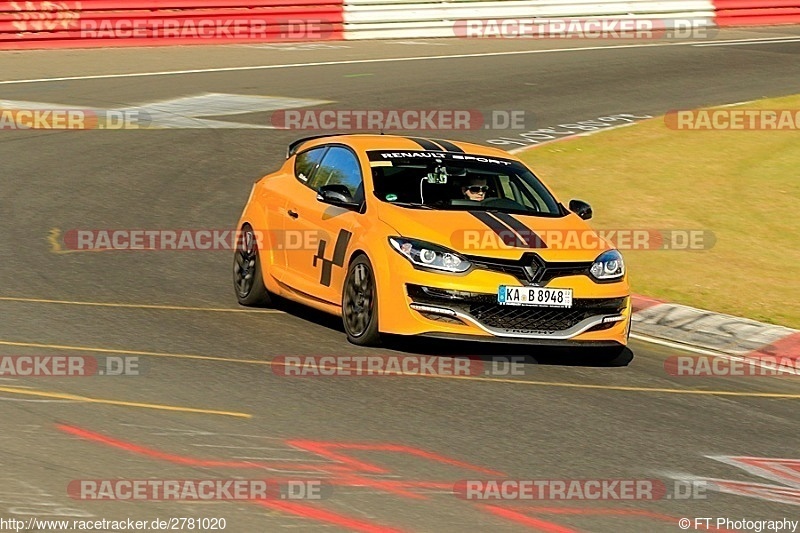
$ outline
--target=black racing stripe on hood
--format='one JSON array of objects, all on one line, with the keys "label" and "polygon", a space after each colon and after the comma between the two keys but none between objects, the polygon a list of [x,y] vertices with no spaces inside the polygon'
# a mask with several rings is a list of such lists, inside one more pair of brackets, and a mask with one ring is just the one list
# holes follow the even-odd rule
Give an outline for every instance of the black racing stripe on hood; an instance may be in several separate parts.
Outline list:
[{"label": "black racing stripe on hood", "polygon": [[501,238],[502,242],[508,246],[523,248],[527,247],[525,242],[520,239],[518,235],[500,221],[487,212],[479,211],[467,211],[473,216],[482,222]]},{"label": "black racing stripe on hood", "polygon": [[517,233],[527,245],[528,248],[547,248],[547,246],[541,237],[523,223],[507,213],[499,212],[494,215]]}]

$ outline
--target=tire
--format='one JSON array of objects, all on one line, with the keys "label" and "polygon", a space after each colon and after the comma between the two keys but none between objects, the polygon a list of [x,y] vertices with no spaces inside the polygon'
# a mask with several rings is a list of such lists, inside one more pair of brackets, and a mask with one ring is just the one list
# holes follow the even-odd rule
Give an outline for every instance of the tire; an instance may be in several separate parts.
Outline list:
[{"label": "tire", "polygon": [[632,329],[632,316],[633,312],[631,310],[629,317],[627,327],[626,341],[630,341],[630,336]]},{"label": "tire", "polygon": [[369,260],[365,255],[360,255],[353,260],[349,266],[342,293],[342,319],[345,331],[349,342],[361,346],[376,346],[380,344],[380,335],[378,327],[378,297],[374,274]]},{"label": "tire", "polygon": [[252,307],[266,306],[271,304],[271,298],[263,282],[262,268],[259,257],[257,240],[250,224],[245,224],[241,231],[241,238],[237,239],[236,251],[234,255],[233,272],[234,288],[239,304]]}]

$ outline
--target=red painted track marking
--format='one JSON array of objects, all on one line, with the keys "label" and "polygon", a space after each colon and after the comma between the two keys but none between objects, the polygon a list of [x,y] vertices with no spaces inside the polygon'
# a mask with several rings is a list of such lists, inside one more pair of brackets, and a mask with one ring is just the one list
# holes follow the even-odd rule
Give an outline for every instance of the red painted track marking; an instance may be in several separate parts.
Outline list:
[{"label": "red painted track marking", "polygon": [[[402,445],[387,444],[333,443],[317,441],[297,440],[285,441],[286,444],[339,463],[335,464],[309,464],[206,460],[168,453],[107,436],[90,430],[64,424],[56,424],[57,429],[77,437],[131,453],[184,466],[199,467],[215,467],[245,469],[281,469],[295,471],[309,470],[334,476],[323,481],[332,485],[371,488],[411,499],[428,499],[425,495],[413,492],[409,489],[427,489],[453,492],[453,482],[390,480],[367,477],[361,474],[388,474],[392,472],[380,467],[331,450],[332,449],[402,453],[444,464],[501,476],[505,474],[433,453]],[[262,500],[250,502],[260,505],[317,521],[346,527],[357,531],[372,532],[395,532],[400,530],[366,522],[298,502]],[[289,479],[281,477],[273,480]]]},{"label": "red painted track marking", "polygon": [[303,449],[324,457],[353,466],[357,470],[372,473],[387,473],[388,471],[372,464],[359,461],[346,455],[331,451],[331,449],[388,452],[403,453],[442,464],[446,464],[495,476],[505,477],[504,473],[488,469],[408,446],[393,444],[373,444],[325,442],[302,440],[287,440],[286,444]]},{"label": "red painted track marking", "polygon": [[578,530],[571,529],[554,523],[531,517],[520,512],[507,508],[489,505],[483,505],[482,508],[490,513],[521,525],[526,526],[545,533],[577,533]]},{"label": "red painted track marking", "polygon": [[713,485],[718,491],[741,496],[745,496],[755,498],[762,500],[793,505],[800,505],[800,489],[774,485],[770,485],[757,483],[715,479],[703,479],[708,483]]},{"label": "red painted track marking", "polygon": [[[413,492],[407,489],[416,488],[423,488],[421,482],[408,481],[386,480],[362,477],[362,476],[343,474],[332,480],[334,484],[352,487],[361,487],[377,489],[389,493],[411,499],[416,499],[420,500],[427,499],[427,496]],[[451,489],[453,485],[444,484]]]},{"label": "red painted track marking", "polygon": [[[530,512],[543,514],[564,515],[600,516],[643,517],[670,523],[677,525],[679,518],[646,510],[628,509],[579,508],[573,507],[552,507],[528,506],[514,508]],[[737,533],[733,530],[722,529],[711,526],[702,528],[708,531],[723,533]]]},{"label": "red painted track marking", "polygon": [[631,515],[642,516],[662,520],[671,520],[674,519],[670,516],[646,510],[628,509],[598,509],[576,508],[546,507],[532,506],[524,508],[525,510],[547,514],[582,515]]},{"label": "red painted track marking", "polygon": [[266,507],[319,522],[340,526],[354,531],[366,533],[400,533],[402,530],[370,523],[355,519],[326,510],[313,507],[307,504],[283,501],[258,501],[257,504]]},{"label": "red painted track marking", "polygon": [[725,462],[732,463],[742,469],[755,475],[792,486],[796,487],[800,487],[800,460],[792,459],[764,458],[740,456],[727,456]]},{"label": "red painted track marking", "polygon": [[110,437],[95,432],[72,426],[57,423],[57,429],[81,438],[106,445],[140,455],[181,465],[200,467],[219,467],[241,469],[272,469],[297,470],[311,470],[326,473],[333,471],[350,471],[346,467],[335,465],[303,464],[295,463],[266,463],[237,461],[204,460],[167,453]]}]

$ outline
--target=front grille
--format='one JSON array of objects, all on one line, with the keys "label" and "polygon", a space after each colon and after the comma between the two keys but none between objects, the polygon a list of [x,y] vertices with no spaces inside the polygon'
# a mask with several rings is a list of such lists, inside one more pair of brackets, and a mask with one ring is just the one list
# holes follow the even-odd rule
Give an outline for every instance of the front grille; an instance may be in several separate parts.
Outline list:
[{"label": "front grille", "polygon": [[[585,305],[592,300],[573,300],[574,307],[569,309],[555,308],[544,308],[521,306],[511,306],[495,304],[474,304],[469,306],[469,314],[485,326],[497,329],[531,330],[554,331],[562,331],[573,327],[585,319],[604,314],[619,314],[624,304],[624,299],[623,299],[603,300],[604,305],[600,306],[595,301],[590,305]],[[619,300],[623,305],[616,304]]]},{"label": "front grille", "polygon": [[544,285],[553,279],[560,277],[579,275],[589,276],[589,272],[592,262],[545,262],[537,253],[529,252],[522,255],[520,259],[515,260],[474,256],[465,256],[469,261],[478,268],[512,275],[524,284]]},{"label": "front grille", "polygon": [[409,296],[417,303],[439,306],[467,314],[485,326],[494,329],[529,330],[554,332],[566,330],[586,319],[600,315],[618,315],[625,309],[626,298],[573,298],[573,307],[568,309],[521,306],[500,305],[495,294],[457,292],[430,288],[408,284],[407,288]]}]

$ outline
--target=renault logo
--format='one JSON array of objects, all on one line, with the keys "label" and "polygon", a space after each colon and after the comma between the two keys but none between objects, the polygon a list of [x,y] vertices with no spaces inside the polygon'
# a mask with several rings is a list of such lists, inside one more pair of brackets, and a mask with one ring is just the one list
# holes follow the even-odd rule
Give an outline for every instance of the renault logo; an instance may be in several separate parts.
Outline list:
[{"label": "renault logo", "polygon": [[529,283],[536,284],[542,279],[545,273],[546,266],[538,255],[533,255],[532,259],[529,265],[524,267],[524,270]]}]

